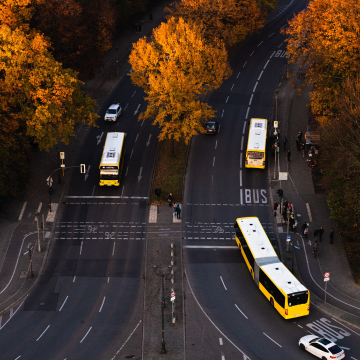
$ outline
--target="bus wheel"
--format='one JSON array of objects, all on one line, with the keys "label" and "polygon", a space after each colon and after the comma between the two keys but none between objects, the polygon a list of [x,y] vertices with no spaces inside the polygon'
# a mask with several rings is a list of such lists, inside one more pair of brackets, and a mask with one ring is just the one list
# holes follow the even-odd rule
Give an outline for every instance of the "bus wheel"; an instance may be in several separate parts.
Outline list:
[{"label": "bus wheel", "polygon": [[270,303],[273,307],[274,306],[274,302],[273,298],[270,298]]}]

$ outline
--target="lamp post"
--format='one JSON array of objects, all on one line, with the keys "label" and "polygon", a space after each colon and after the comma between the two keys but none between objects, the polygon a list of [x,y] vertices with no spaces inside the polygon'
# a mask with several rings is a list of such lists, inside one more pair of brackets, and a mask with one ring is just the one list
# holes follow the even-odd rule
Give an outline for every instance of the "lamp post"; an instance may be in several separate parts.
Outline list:
[{"label": "lamp post", "polygon": [[39,229],[39,217],[40,213],[37,209],[35,212],[35,214],[37,225],[37,230],[38,238],[37,242],[38,246],[38,252],[41,252],[40,240]]},{"label": "lamp post", "polygon": [[24,255],[29,254],[30,262],[30,276],[33,277],[34,277],[32,266],[32,251],[34,246],[30,243],[29,242],[27,249],[28,247],[28,251],[27,251],[21,255]]}]

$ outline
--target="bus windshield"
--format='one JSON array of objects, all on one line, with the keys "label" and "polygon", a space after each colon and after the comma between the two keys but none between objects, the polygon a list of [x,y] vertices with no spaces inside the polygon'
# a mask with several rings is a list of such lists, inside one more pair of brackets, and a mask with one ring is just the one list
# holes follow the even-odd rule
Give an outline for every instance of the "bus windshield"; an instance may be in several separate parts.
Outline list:
[{"label": "bus windshield", "polygon": [[248,158],[251,159],[263,159],[264,155],[264,153],[263,152],[253,151],[248,151]]},{"label": "bus windshield", "polygon": [[302,293],[297,293],[288,295],[288,303],[289,307],[298,305],[302,304],[306,304],[308,301],[308,292],[300,292]]}]

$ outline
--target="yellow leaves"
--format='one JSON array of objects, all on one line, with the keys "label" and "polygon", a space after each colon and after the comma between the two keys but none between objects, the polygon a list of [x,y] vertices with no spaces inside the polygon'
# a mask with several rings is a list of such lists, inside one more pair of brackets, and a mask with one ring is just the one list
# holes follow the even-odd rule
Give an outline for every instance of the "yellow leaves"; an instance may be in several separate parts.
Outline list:
[{"label": "yellow leaves", "polygon": [[231,71],[227,61],[227,55],[224,45],[220,42],[215,46],[206,43],[200,30],[181,19],[170,18],[167,23],[163,23],[154,30],[151,42],[147,42],[145,38],[139,40],[134,46],[129,58],[133,71],[131,78],[136,85],[143,87],[147,95],[146,99],[149,104],[145,112],[138,119],[154,118],[154,124],[158,124],[161,129],[160,140],[173,138],[178,140],[182,137],[187,141],[194,135],[202,131],[202,121],[214,117],[214,112],[207,104],[200,102],[200,96],[208,91],[218,88],[224,79],[230,76]]}]

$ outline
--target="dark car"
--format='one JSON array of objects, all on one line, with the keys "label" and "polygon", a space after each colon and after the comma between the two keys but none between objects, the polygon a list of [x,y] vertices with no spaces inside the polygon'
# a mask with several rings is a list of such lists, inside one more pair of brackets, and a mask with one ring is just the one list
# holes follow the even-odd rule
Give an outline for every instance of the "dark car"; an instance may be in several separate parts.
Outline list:
[{"label": "dark car", "polygon": [[206,135],[207,134],[217,134],[219,130],[219,125],[217,121],[207,121],[204,125]]}]

